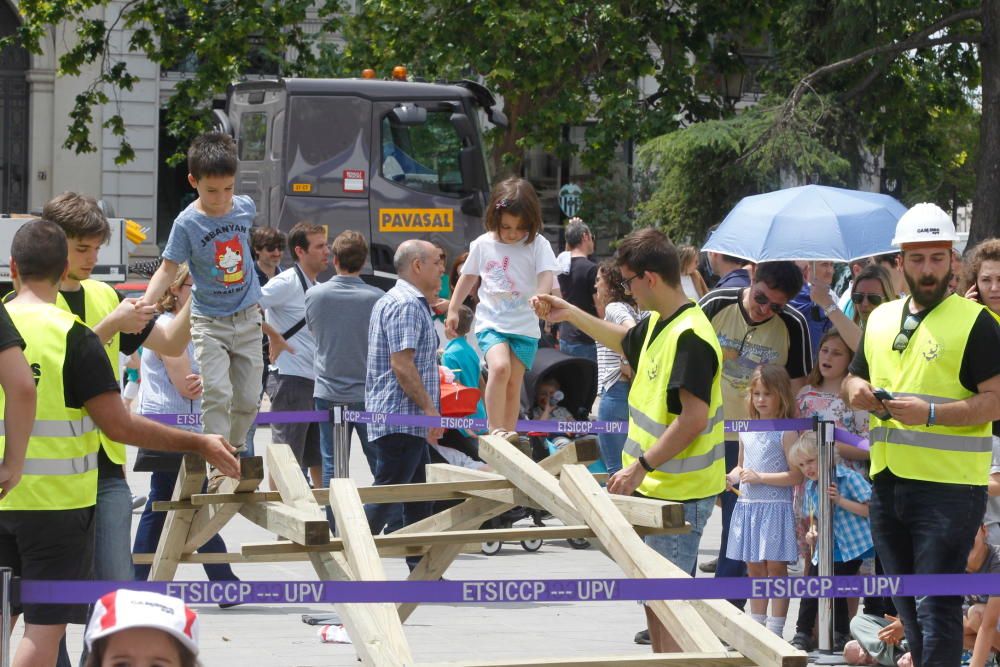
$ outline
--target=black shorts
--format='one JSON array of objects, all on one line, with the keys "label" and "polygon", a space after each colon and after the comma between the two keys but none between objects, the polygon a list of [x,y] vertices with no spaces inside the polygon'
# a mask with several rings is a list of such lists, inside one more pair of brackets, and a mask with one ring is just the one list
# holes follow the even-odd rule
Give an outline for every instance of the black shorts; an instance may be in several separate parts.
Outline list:
[{"label": "black shorts", "polygon": [[[19,576],[26,580],[91,580],[94,574],[95,524],[95,507],[81,509],[59,510],[26,510],[0,511],[0,566],[12,568],[14,576]],[[38,625],[85,624],[88,619],[88,605],[27,604],[12,606],[14,614],[24,614],[24,622]]]},{"label": "black shorts", "polygon": [[[288,444],[292,450],[298,463],[304,467],[318,466],[322,464],[319,435],[319,424],[315,422],[299,422],[297,423],[276,423],[271,425],[272,442]],[[271,402],[271,410],[276,412],[283,411],[313,411],[315,405],[313,396],[315,381],[300,376],[276,374],[272,383]]]}]

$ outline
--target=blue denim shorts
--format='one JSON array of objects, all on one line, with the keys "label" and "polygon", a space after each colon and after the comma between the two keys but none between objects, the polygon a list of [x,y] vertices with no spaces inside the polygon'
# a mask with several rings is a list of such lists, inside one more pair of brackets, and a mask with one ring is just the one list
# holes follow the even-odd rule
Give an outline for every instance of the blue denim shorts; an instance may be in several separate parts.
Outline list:
[{"label": "blue denim shorts", "polygon": [[681,534],[658,534],[648,535],[643,538],[645,543],[682,570],[694,577],[700,541],[705,526],[715,506],[716,496],[683,502],[685,520],[691,527],[690,532]]},{"label": "blue denim shorts", "polygon": [[491,329],[486,329],[475,335],[480,349],[484,355],[494,346],[498,344],[507,344],[512,352],[527,370],[531,368],[538,349],[538,339],[526,336],[501,332]]}]

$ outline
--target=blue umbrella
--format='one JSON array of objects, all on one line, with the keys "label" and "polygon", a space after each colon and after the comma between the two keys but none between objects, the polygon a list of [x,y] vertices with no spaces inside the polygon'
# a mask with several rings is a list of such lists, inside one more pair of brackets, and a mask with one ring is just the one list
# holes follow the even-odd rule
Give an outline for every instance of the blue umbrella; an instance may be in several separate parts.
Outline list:
[{"label": "blue umbrella", "polygon": [[726,217],[702,248],[756,262],[783,260],[822,261],[845,261],[898,251],[891,243],[898,218],[908,209],[889,195],[815,185],[806,185],[743,198]]}]

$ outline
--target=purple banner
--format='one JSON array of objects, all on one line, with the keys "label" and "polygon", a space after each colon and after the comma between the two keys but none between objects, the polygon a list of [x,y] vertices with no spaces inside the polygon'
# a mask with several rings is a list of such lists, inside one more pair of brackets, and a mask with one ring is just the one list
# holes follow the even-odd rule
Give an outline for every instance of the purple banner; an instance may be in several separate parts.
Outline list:
[{"label": "purple banner", "polygon": [[79,604],[93,602],[105,593],[122,588],[153,591],[181,598],[191,604],[241,603],[248,604],[357,603],[380,602],[403,603],[528,603],[663,599],[673,600],[752,598],[823,598],[879,596],[974,595],[1000,594],[1000,575],[955,574],[951,575],[925,575],[845,577],[821,577],[658,579],[597,579],[343,582],[333,581],[211,581],[142,582],[18,581],[21,603]]},{"label": "purple banner", "polygon": [[[362,411],[344,410],[344,418],[347,422],[395,426],[440,427],[448,429],[482,430],[487,428],[487,420],[464,417],[442,417],[418,415],[402,415]],[[628,429],[628,422],[589,420],[557,421],[518,420],[517,425],[518,432],[594,434],[625,434]],[[790,419],[786,420],[741,420],[725,422],[725,429],[730,432],[751,432],[793,430],[812,430],[815,422],[811,419]],[[282,411],[282,412],[259,412],[254,423],[259,424],[317,422],[334,421],[329,411]],[[144,416],[164,424],[183,427],[201,426],[201,414],[148,414]]]}]

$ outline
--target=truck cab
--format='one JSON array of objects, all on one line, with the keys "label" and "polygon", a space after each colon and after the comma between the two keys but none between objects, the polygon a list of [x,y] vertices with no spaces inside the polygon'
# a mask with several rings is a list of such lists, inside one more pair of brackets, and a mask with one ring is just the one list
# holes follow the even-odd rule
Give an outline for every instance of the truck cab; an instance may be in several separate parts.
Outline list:
[{"label": "truck cab", "polygon": [[287,79],[242,82],[230,87],[225,114],[218,113],[219,125],[237,139],[239,163],[235,193],[250,195],[257,205],[256,225],[276,227],[286,232],[300,220],[326,226],[330,240],[348,228],[365,234],[370,246],[370,264],[363,273],[373,282],[384,284],[397,278],[391,261],[396,248],[405,239],[420,238],[441,244],[452,262],[482,231],[482,218],[491,180],[480,127],[480,115],[499,126],[507,123],[490,92],[477,83],[437,84],[365,79]]}]

